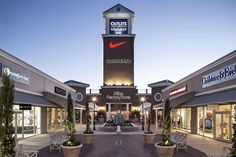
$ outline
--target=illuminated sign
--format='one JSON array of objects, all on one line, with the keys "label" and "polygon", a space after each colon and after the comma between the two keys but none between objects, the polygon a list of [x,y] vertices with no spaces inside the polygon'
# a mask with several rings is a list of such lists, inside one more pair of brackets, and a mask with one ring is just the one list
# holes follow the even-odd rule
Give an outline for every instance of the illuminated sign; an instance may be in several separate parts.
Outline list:
[{"label": "illuminated sign", "polygon": [[23,83],[21,84],[29,85],[30,81],[29,83],[29,75],[25,73],[19,71],[5,66],[3,69],[3,72],[6,72],[10,77],[10,79],[14,80],[16,82]]},{"label": "illuminated sign", "polygon": [[215,71],[202,77],[201,84],[202,82],[202,88],[208,87],[216,84],[221,83],[226,81],[231,80],[236,78],[236,63],[235,63],[233,64],[232,64],[228,66]]},{"label": "illuminated sign", "polygon": [[110,19],[109,26],[110,24],[110,34],[118,34],[116,35],[121,34],[128,34],[128,19]]},{"label": "illuminated sign", "polygon": [[176,89],[170,92],[169,95],[170,96],[176,95],[177,94],[187,91],[187,86],[183,86],[185,87],[182,87],[178,89]]},{"label": "illuminated sign", "polygon": [[54,92],[60,95],[66,96],[66,90],[62,89],[58,87],[55,87],[55,88]]},{"label": "illuminated sign", "polygon": [[32,110],[32,108],[31,104],[20,104],[19,107],[20,110]]},{"label": "illuminated sign", "polygon": [[109,48],[113,49],[114,48],[118,47],[125,44],[127,41],[120,42],[116,43],[113,43],[112,40],[109,44]]},{"label": "illuminated sign", "polygon": [[106,62],[108,64],[131,64],[132,62],[132,60],[130,59],[106,59],[105,63]]},{"label": "illuminated sign", "polygon": [[131,99],[131,96],[124,96],[123,92],[117,92],[119,91],[115,92],[114,92],[112,96],[111,95],[107,95],[106,98],[110,100],[127,100]]}]

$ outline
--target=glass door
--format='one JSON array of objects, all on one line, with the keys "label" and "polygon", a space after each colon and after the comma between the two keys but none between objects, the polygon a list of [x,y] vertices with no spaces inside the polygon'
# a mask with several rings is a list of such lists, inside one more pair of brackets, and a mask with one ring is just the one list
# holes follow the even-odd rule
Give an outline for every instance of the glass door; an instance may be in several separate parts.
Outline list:
[{"label": "glass door", "polygon": [[24,137],[23,132],[24,132],[23,128],[24,130],[23,125],[24,120],[23,117],[23,112],[19,111],[18,111],[16,112],[15,112],[13,116],[14,120],[13,126],[15,129],[15,135],[16,139],[22,139],[24,138],[23,135]]},{"label": "glass door", "polygon": [[230,112],[218,112],[220,113],[215,113],[215,138],[221,140],[225,141],[229,141],[231,136],[230,129],[231,124],[230,121]]}]

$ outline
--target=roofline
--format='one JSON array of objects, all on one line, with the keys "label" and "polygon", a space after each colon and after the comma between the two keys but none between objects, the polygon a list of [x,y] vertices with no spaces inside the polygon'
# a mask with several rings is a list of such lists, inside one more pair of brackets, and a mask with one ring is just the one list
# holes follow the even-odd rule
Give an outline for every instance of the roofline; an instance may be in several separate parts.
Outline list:
[{"label": "roofline", "polygon": [[29,70],[34,72],[52,81],[55,83],[59,84],[63,87],[67,88],[67,89],[72,91],[74,92],[76,91],[72,88],[66,85],[58,80],[47,74],[36,68],[22,60],[16,57],[11,54],[0,48],[0,56],[4,56],[2,57],[6,58],[11,61],[23,67],[28,69]]},{"label": "roofline", "polygon": [[175,83],[171,82],[164,82],[162,83],[156,83],[148,84],[148,87],[157,87],[170,86]]},{"label": "roofline", "polygon": [[172,88],[173,87],[182,83],[200,74],[215,67],[216,66],[217,66],[235,57],[236,57],[236,55],[234,55],[234,53],[236,54],[236,50],[233,51],[226,55],[216,60],[200,69],[183,78],[172,85],[162,90],[164,92]]},{"label": "roofline", "polygon": [[63,83],[69,86],[81,87],[85,87],[86,88],[90,86],[91,85],[80,83],[82,84],[78,83],[72,82],[65,83],[67,82]]},{"label": "roofline", "polygon": [[118,5],[122,6],[123,7],[133,13],[132,14],[136,13],[135,12],[122,5],[119,3],[117,3],[117,4],[111,7],[103,12],[103,16],[106,12],[109,12],[107,11],[114,7]]}]

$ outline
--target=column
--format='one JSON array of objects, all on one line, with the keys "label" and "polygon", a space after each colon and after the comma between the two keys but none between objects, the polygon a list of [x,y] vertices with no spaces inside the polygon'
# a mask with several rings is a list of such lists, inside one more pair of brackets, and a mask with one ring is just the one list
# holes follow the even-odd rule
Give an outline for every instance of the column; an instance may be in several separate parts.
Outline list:
[{"label": "column", "polygon": [[112,119],[111,118],[111,105],[112,104],[108,103],[108,120]]},{"label": "column", "polygon": [[129,120],[129,104],[127,102],[126,107],[126,120]]},{"label": "column", "polygon": [[83,111],[81,107],[80,110],[80,129],[82,132],[82,117],[83,119],[82,115],[82,111]]},{"label": "column", "polygon": [[155,109],[156,117],[156,132],[158,129],[158,120],[157,109]]}]

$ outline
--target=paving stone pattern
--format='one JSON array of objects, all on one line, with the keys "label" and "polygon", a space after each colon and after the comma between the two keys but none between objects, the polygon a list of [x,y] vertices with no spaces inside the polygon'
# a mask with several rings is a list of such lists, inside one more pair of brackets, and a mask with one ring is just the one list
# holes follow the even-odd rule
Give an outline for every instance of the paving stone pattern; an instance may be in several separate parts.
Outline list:
[{"label": "paving stone pattern", "polygon": [[[94,140],[94,144],[92,145],[83,145],[80,155],[80,157],[158,157],[157,154],[156,150],[154,145],[150,144],[144,144],[144,142],[143,135],[96,135]],[[174,153],[174,157],[207,157],[205,156],[207,155],[202,152],[191,147],[188,147],[188,151],[183,150],[175,151]],[[39,151],[38,157],[63,157],[63,152],[54,151],[52,152],[49,151],[49,147],[45,147]],[[157,142],[161,141],[161,135],[157,135],[156,138]],[[80,134],[80,139],[82,139],[81,136]]]}]

